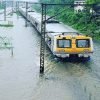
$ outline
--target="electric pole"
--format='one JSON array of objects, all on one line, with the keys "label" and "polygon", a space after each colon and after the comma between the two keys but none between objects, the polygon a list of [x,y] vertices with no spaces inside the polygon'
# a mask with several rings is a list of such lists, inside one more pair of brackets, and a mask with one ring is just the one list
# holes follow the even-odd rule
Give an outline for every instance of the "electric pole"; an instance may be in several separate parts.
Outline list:
[{"label": "electric pole", "polygon": [[26,2],[26,18],[25,25],[27,28],[27,21],[28,9],[28,2]]},{"label": "electric pole", "polygon": [[4,1],[4,21],[6,21],[6,1]]}]

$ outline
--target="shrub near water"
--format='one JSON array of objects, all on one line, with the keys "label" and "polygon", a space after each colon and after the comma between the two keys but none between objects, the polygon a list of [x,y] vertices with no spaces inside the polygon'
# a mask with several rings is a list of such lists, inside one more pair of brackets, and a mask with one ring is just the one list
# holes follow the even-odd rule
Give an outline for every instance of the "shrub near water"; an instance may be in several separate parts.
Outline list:
[{"label": "shrub near water", "polygon": [[[62,11],[63,12],[62,13],[57,16],[56,15],[56,19],[70,26],[84,34],[89,35],[96,39],[100,39],[100,16],[98,17],[94,16],[94,15],[96,12],[97,8],[96,10],[96,6],[93,6],[94,7],[90,6],[86,7],[82,13],[81,11],[77,13],[74,12],[74,8],[72,7],[64,6],[66,7],[56,6],[52,6],[50,7],[51,6],[47,7],[47,14],[50,16],[54,15]],[[59,0],[53,0],[55,1],[49,0],[39,0],[40,2],[49,3],[53,3],[51,2],[56,3],[74,3],[74,0],[63,0],[65,1]],[[86,0],[86,3],[89,4],[97,4],[98,1],[99,3],[99,0]],[[35,9],[40,12],[41,11],[39,6],[37,6],[39,7],[35,6]],[[91,11],[90,10],[91,8],[94,9],[95,11],[95,13],[93,14],[89,12]],[[63,10],[64,10],[65,10],[64,13]]]}]

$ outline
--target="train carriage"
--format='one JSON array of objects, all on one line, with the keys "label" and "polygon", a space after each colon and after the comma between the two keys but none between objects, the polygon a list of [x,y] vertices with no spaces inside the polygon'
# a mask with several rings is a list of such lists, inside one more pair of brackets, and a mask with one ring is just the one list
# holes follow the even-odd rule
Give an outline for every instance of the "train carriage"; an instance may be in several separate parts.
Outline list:
[{"label": "train carriage", "polygon": [[[90,56],[93,52],[93,42],[91,37],[83,35],[78,33],[79,32],[70,27],[56,20],[52,19],[46,22],[46,32],[45,36],[46,38],[45,40],[48,46],[53,54],[54,55],[57,57],[63,58],[70,57],[72,55],[77,55],[79,57],[89,58]],[[28,16],[27,14],[28,19],[35,27],[39,32],[40,34],[41,32],[41,14],[34,11],[35,12],[28,12]],[[22,13],[25,18],[26,16],[26,14],[24,9],[20,9],[20,13]]]}]

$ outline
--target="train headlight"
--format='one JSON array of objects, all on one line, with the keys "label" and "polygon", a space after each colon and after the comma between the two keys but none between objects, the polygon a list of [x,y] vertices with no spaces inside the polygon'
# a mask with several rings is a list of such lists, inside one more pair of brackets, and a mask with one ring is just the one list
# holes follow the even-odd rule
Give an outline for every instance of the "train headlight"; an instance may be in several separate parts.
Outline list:
[{"label": "train headlight", "polygon": [[64,53],[65,51],[66,50],[62,49],[57,52],[61,53]]},{"label": "train headlight", "polygon": [[88,53],[90,51],[88,49],[84,49],[83,51],[84,53]]}]

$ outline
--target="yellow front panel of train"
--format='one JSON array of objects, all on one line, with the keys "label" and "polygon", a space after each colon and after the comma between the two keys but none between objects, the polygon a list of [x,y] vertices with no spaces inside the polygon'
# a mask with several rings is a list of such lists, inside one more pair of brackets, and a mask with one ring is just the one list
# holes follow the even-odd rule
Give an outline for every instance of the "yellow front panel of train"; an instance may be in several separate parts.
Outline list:
[{"label": "yellow front panel of train", "polygon": [[87,53],[91,52],[90,39],[90,37],[82,36],[75,36],[73,37],[69,35],[70,36],[58,36],[56,37],[57,41],[57,45],[56,52],[59,53],[65,53],[74,54],[83,53]]}]

